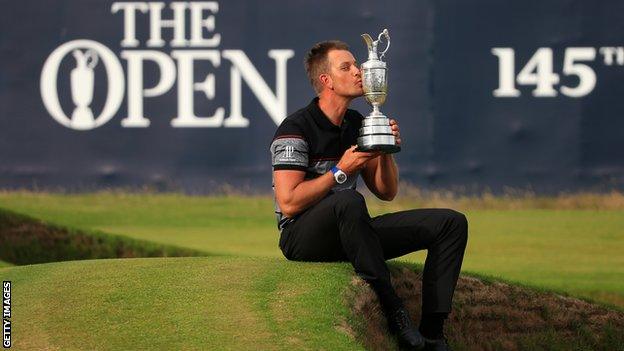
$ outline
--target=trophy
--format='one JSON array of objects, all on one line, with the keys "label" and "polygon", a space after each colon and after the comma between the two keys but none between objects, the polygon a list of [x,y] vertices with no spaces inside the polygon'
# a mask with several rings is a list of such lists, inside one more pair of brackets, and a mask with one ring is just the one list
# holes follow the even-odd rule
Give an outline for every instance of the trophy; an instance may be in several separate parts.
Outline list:
[{"label": "trophy", "polygon": [[88,50],[84,52],[74,49],[73,54],[76,61],[76,66],[70,73],[72,100],[76,106],[72,114],[72,119],[71,124],[74,128],[81,129],[89,129],[94,127],[95,123],[93,113],[89,106],[93,100],[94,78],[94,68],[97,64],[98,60],[97,54],[92,50]]},{"label": "trophy", "polygon": [[[362,84],[365,98],[369,104],[373,107],[373,111],[363,119],[362,124],[357,141],[358,146],[357,151],[381,151],[388,154],[400,151],[400,147],[396,145],[396,141],[391,129],[388,118],[379,110],[379,106],[385,102],[387,91],[387,72],[386,63],[381,61],[390,46],[390,39],[388,30],[385,28],[374,42],[369,34],[361,34],[367,45],[368,51],[368,60],[361,65],[362,79]],[[378,55],[378,45],[381,41],[384,36],[387,44],[385,49]]]}]

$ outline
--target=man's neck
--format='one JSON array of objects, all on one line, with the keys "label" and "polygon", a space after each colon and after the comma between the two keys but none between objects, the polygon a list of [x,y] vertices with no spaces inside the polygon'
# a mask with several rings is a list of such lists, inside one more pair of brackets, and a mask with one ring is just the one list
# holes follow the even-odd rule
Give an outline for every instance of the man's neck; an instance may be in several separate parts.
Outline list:
[{"label": "man's neck", "polygon": [[328,118],[333,125],[339,126],[341,125],[346,111],[352,99],[353,98],[340,97],[333,95],[326,95],[321,93],[319,97],[319,107],[322,111]]}]

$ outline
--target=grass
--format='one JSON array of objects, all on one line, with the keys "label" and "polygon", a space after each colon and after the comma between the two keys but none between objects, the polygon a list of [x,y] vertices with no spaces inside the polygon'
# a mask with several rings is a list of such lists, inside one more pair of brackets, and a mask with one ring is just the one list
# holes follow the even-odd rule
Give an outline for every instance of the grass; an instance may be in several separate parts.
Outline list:
[{"label": "grass", "polygon": [[[624,327],[624,313],[598,305],[550,292],[527,288],[489,278],[483,279],[462,273],[455,290],[452,313],[446,324],[446,334],[455,350],[503,350],[507,351],[526,350],[624,350],[624,335],[620,332]],[[395,349],[392,338],[388,338],[383,317],[373,292],[361,279],[354,279],[349,290],[348,298],[358,322],[352,324],[360,341],[370,350],[386,350]],[[420,316],[422,266],[413,264],[395,264],[390,265],[393,283],[413,319],[418,320]]]},{"label": "grass", "polygon": [[47,349],[51,350],[114,349],[247,350],[251,349],[264,350],[361,350],[356,341],[341,329],[349,315],[341,295],[351,276],[351,271],[346,264],[312,264],[292,263],[270,258],[197,257],[193,258],[152,258],[92,260],[0,268],[0,277],[4,280],[12,280],[14,349],[19,350]]},{"label": "grass", "polygon": [[[278,249],[272,199],[266,196],[244,197],[240,196],[190,197],[177,194],[127,194],[115,192],[73,195],[0,192],[0,207],[41,219],[72,230],[83,230],[88,233],[101,232],[227,256],[171,258],[89,260],[24,266],[0,266],[0,278],[13,281],[13,334],[15,349],[174,349],[359,350],[363,345],[361,329],[368,321],[350,311],[348,290],[353,278],[352,268],[347,264],[294,263],[284,260]],[[470,323],[506,325],[512,320],[522,330],[523,315],[508,313],[490,303],[492,297],[535,296],[536,290],[520,291],[513,286],[508,294],[491,288],[501,285],[496,277],[543,289],[554,289],[624,307],[624,266],[622,261],[624,214],[618,195],[607,194],[604,206],[599,197],[546,199],[528,196],[517,201],[482,198],[421,197],[401,198],[392,203],[369,201],[371,215],[417,207],[453,207],[467,214],[470,225],[469,245],[463,270],[479,272],[485,280],[466,280],[458,286],[458,298],[450,332],[458,349],[497,349],[494,344],[477,347],[483,340],[463,331]],[[624,349],[622,337],[608,329],[600,341],[575,324],[592,317],[581,310],[568,327],[577,339],[562,338],[554,328],[527,334],[514,345],[523,349],[554,349],[545,346],[553,339],[560,349]],[[540,295],[537,300],[523,308],[534,318],[554,321],[556,305],[569,300],[552,300],[553,311],[541,308]],[[418,279],[403,279],[399,293],[417,295]],[[404,262],[423,262],[424,252],[403,257]],[[418,307],[410,296],[415,319]],[[472,291],[482,292],[478,304]],[[366,295],[370,311],[371,290]],[[506,308],[514,309],[514,305],[503,301]],[[502,338],[500,349],[510,341]],[[564,318],[571,309],[564,307]],[[373,329],[383,325],[373,322]]]},{"label": "grass", "polygon": [[152,257],[183,256],[208,256],[206,252],[168,245],[159,244],[152,241],[135,239],[123,236],[107,234],[96,230],[82,230],[60,226],[0,208],[0,258],[17,265],[73,260],[109,258]]},{"label": "grass", "polygon": [[[369,207],[372,215],[402,209],[433,206],[451,207],[459,209],[467,215],[470,225],[469,243],[463,267],[463,271],[473,271],[544,288],[566,291],[574,295],[624,307],[624,201],[620,202],[621,196],[616,193],[604,195],[603,200],[597,195],[583,195],[578,199],[568,196],[557,198],[519,197],[516,202],[510,198],[504,201],[491,197],[454,199],[446,196],[403,198],[391,203],[369,200]],[[191,197],[178,194],[132,194],[108,192],[92,194],[69,195],[20,192],[0,192],[0,206],[66,226],[96,230],[218,254],[269,257],[282,257],[278,247],[272,199],[266,196],[244,197],[239,196]],[[408,262],[424,262],[425,251],[402,257]],[[568,209],[562,210],[552,209],[556,204]],[[502,210],[491,209],[497,206],[507,208]],[[604,201],[606,209],[599,207]]]}]

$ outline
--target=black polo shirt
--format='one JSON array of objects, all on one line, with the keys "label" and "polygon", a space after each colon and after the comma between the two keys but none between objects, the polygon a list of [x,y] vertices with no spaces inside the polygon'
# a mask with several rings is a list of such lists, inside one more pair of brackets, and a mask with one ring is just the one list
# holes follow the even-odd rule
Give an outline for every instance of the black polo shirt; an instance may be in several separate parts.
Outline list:
[{"label": "black polo shirt", "polygon": [[[336,165],[346,150],[357,143],[357,139],[363,116],[355,110],[347,109],[341,126],[334,125],[318,106],[318,98],[314,98],[308,106],[290,115],[281,123],[276,132],[270,147],[273,170],[299,170],[304,171],[306,180],[315,178],[328,172],[332,167]],[[356,188],[357,174],[350,176],[345,184],[335,184],[331,191],[337,191]],[[276,200],[275,202],[275,211],[278,223],[279,230],[292,220],[283,216]]]}]

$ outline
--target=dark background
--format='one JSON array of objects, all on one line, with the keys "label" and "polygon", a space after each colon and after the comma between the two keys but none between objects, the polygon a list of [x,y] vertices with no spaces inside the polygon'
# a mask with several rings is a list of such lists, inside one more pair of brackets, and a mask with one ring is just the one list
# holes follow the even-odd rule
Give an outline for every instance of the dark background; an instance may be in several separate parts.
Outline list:
[{"label": "dark background", "polygon": [[[561,74],[566,47],[624,46],[624,3],[613,1],[388,1],[228,1],[219,2],[215,32],[221,34],[221,45],[208,50],[242,49],[271,88],[275,92],[275,61],[266,55],[270,49],[293,49],[296,55],[287,62],[287,112],[292,112],[307,104],[314,95],[301,64],[305,53],[315,42],[335,38],[347,42],[360,62],[366,61],[366,51],[360,33],[376,35],[387,26],[393,42],[386,57],[389,69],[389,96],[381,111],[399,121],[404,144],[402,152],[396,155],[402,179],[424,188],[477,192],[487,189],[499,193],[508,188],[527,189],[539,192],[623,190],[624,182],[624,66],[604,66],[600,53],[589,65],[595,72],[598,80],[592,92],[582,98],[570,98],[560,93],[555,97],[533,97],[534,86],[516,85],[522,96],[514,98],[496,98],[492,93],[498,86],[498,59],[490,51],[495,47],[514,48],[516,76],[540,46],[553,49],[553,71],[561,76],[560,85],[575,86],[579,79]],[[55,48],[73,39],[97,40],[115,53],[126,71],[126,61],[119,56],[122,50],[155,50],[169,54],[172,50],[197,48],[171,48],[172,29],[163,29],[164,48],[147,48],[148,14],[137,14],[137,38],[142,42],[138,48],[123,48],[123,13],[111,14],[111,1],[0,1],[0,187],[79,191],[113,187],[145,187],[208,194],[226,184],[248,191],[270,192],[271,178],[269,147],[276,125],[243,81],[243,115],[251,121],[247,128],[173,128],[170,123],[177,111],[177,83],[163,96],[144,99],[144,115],[152,121],[148,128],[123,128],[120,121],[127,116],[127,94],[117,114],[105,125],[88,131],[73,130],[60,125],[45,110],[38,87],[43,63]],[[195,67],[195,77],[198,82],[210,71],[216,75],[216,97],[211,101],[196,92],[194,109],[197,115],[211,115],[218,106],[224,107],[229,116],[230,66],[223,58],[219,69],[201,61]],[[68,116],[73,108],[68,77],[75,61],[68,55],[59,69],[58,91],[65,112]],[[99,63],[95,71],[95,89],[92,107],[96,116],[103,107],[107,89],[104,66]],[[145,87],[153,86],[160,78],[155,64],[147,62],[144,69]],[[352,105],[365,115],[371,109],[361,100]],[[171,10],[166,6],[162,18],[172,18]]]}]

